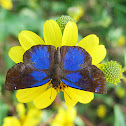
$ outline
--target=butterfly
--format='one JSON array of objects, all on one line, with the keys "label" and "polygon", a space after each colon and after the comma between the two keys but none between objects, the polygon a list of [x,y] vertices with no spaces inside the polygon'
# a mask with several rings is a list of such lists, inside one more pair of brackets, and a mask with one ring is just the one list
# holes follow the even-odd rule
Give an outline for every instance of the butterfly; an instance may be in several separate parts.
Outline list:
[{"label": "butterfly", "polygon": [[23,62],[18,63],[8,70],[5,83],[5,89],[10,90],[15,90],[28,88],[37,87],[45,84],[51,81],[53,87],[56,88],[60,85],[61,82],[70,87],[75,88],[81,90],[88,91],[101,94],[105,94],[107,92],[106,89],[106,79],[104,73],[99,69],[96,66],[92,65],[92,59],[88,52],[82,48],[78,46],[67,46],[57,47],[50,45],[35,45],[25,52],[23,56]]}]

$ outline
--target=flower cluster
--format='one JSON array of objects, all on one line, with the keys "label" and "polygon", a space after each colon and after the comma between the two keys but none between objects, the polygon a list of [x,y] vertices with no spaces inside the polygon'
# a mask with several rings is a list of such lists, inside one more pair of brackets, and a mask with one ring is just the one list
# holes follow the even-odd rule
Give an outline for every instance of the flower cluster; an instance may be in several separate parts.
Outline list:
[{"label": "flower cluster", "polygon": [[[104,46],[105,45],[99,45],[99,39],[97,36],[93,34],[89,35],[84,38],[77,44],[78,36],[78,29],[76,23],[69,21],[66,25],[62,35],[61,29],[58,24],[53,20],[47,20],[44,25],[43,29],[44,41],[36,34],[30,31],[25,30],[20,33],[19,36],[19,41],[21,45],[22,46],[16,46],[11,48],[9,52],[9,55],[12,60],[16,63],[24,62],[23,61],[23,55],[26,51],[32,47],[32,46],[41,44],[44,45],[54,45],[55,47],[68,46],[79,46],[83,48],[89,53],[92,58],[92,63],[93,65],[97,65],[103,60],[106,55],[106,50]],[[53,102],[56,97],[58,91],[60,91],[64,92],[64,96],[67,107],[72,107],[78,102],[83,103],[85,104],[90,102],[94,97],[94,93],[73,88],[69,87],[62,83],[60,87],[64,87],[60,89],[55,89],[51,86],[50,82],[46,84],[38,87],[23,89],[18,90],[16,96],[19,102],[26,103],[32,101],[33,101],[36,107],[40,109],[46,108],[47,107]]]},{"label": "flower cluster", "polygon": [[70,108],[66,110],[61,107],[62,108],[59,108],[58,112],[53,121],[51,125],[52,126],[67,126],[65,125],[70,126],[74,126],[74,120],[76,116],[76,109],[74,108]]},{"label": "flower cluster", "polygon": [[4,118],[3,126],[34,126],[39,124],[40,123],[41,113],[42,113],[41,110],[39,110],[34,107],[30,108],[27,113],[26,115],[26,110],[24,104],[20,103],[18,103],[16,107],[16,111],[18,112],[18,118],[13,116],[9,116]]}]

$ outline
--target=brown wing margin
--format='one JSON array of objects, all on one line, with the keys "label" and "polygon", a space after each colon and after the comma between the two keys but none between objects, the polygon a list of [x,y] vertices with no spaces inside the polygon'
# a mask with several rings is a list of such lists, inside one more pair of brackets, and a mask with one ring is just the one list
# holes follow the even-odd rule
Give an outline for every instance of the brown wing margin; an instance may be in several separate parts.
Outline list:
[{"label": "brown wing margin", "polygon": [[[49,45],[37,45],[32,47],[28,50],[27,50],[23,56],[23,63],[19,63],[14,66],[10,69],[8,70],[5,83],[5,89],[9,90],[13,90],[22,89],[29,87],[33,85],[33,87],[37,85],[40,86],[41,82],[43,86],[50,78],[50,70],[53,64],[54,54],[56,50],[57,49],[53,46]],[[36,79],[36,75],[39,78],[43,77],[42,78],[44,79]],[[42,73],[40,77],[38,73]],[[46,65],[46,63],[47,61],[48,65]],[[34,74],[36,74],[37,72],[37,75]],[[32,58],[32,62],[31,60]],[[45,58],[46,60],[45,62]],[[32,72],[33,74],[31,74]]]}]

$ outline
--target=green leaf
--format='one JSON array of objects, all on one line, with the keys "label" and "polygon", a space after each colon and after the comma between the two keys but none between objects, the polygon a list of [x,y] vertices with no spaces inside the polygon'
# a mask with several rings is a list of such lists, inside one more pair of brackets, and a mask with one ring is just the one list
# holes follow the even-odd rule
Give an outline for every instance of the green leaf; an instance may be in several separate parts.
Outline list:
[{"label": "green leaf", "polygon": [[79,117],[77,115],[74,121],[75,124],[79,126],[85,126],[84,121]]},{"label": "green leaf", "polygon": [[8,53],[11,47],[9,46],[5,46],[4,49],[4,55],[3,56],[7,70],[9,69],[14,65],[16,64],[10,59],[10,57],[8,55]]},{"label": "green leaf", "polygon": [[126,10],[125,5],[117,4],[116,3],[114,7],[120,11],[126,13]]},{"label": "green leaf", "polygon": [[123,114],[119,106],[120,105],[115,105],[114,108],[114,126],[126,126],[125,121],[124,115]]},{"label": "green leaf", "polygon": [[1,100],[0,102],[0,126],[2,126],[3,120],[7,115],[7,114],[9,107],[6,103],[5,105]]},{"label": "green leaf", "polygon": [[3,77],[2,73],[0,69],[0,92],[2,87],[2,86],[4,82],[4,75]]},{"label": "green leaf", "polygon": [[5,40],[7,36],[8,38],[9,33],[7,28],[8,26],[7,27],[7,22],[6,17],[8,16],[8,12],[7,11],[2,9],[1,11],[0,9],[0,42],[6,41]]}]

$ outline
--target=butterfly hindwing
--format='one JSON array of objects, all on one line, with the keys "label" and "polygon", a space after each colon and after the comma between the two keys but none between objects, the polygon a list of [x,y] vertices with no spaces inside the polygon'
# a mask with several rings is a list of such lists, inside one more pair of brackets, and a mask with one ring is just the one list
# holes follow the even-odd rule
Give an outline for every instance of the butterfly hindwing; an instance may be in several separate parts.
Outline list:
[{"label": "butterfly hindwing", "polygon": [[[64,68],[63,72],[64,71],[65,71],[63,76],[61,80],[62,80],[62,82],[71,87],[82,90],[93,92],[97,93],[102,94],[106,93],[106,80],[103,72],[95,66],[93,65],[91,65],[91,60],[89,55],[84,49],[76,47],[70,47],[70,50],[67,48],[65,46],[63,50],[67,50],[63,54],[61,50],[62,60]],[[67,64],[65,63],[66,61],[67,63]],[[85,61],[80,61],[83,60]],[[68,63],[68,67],[67,65]]]},{"label": "butterfly hindwing", "polygon": [[90,85],[89,90],[91,90],[93,92],[101,94],[106,94],[107,93],[106,80],[104,73],[99,69],[95,66],[93,65],[90,66],[89,78],[91,82]]},{"label": "butterfly hindwing", "polygon": [[17,64],[10,69],[9,70],[6,77],[5,88],[5,89],[9,90],[13,90],[22,89],[28,87],[33,84],[36,83],[36,82],[30,74],[32,73],[32,69],[27,68],[25,64],[23,63],[19,63]]},{"label": "butterfly hindwing", "polygon": [[49,72],[51,68],[53,63],[53,59],[55,51],[56,50],[54,46],[48,45],[37,45],[32,47],[24,53],[23,59],[23,63],[19,63],[14,66],[8,71],[5,84],[5,88],[9,90],[14,90],[27,88],[31,87],[35,87],[40,86],[47,83],[51,79],[50,76],[50,72]]}]

